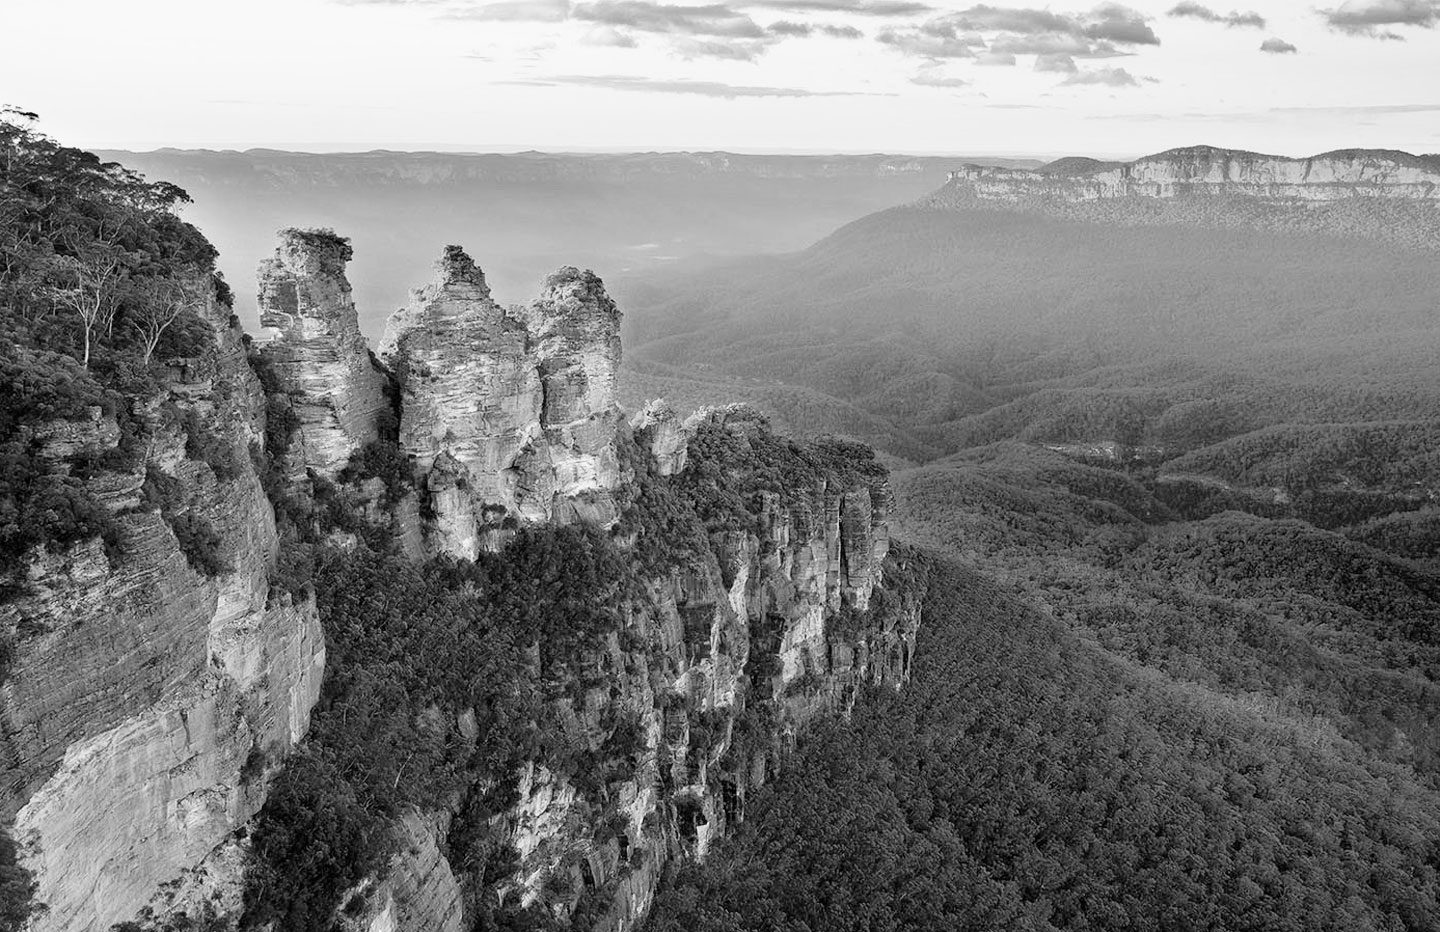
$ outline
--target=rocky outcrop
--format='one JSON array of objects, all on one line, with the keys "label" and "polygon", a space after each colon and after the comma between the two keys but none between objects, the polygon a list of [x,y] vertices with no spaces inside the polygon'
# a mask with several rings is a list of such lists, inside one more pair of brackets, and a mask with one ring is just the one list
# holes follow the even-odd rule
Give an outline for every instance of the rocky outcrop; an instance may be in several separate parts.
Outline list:
[{"label": "rocky outcrop", "polygon": [[[889,500],[888,480],[877,478],[834,486],[822,478],[813,488],[764,495],[755,531],[732,532],[716,554],[703,554],[670,575],[655,579],[619,636],[646,646],[626,656],[616,639],[609,668],[625,672],[577,708],[579,734],[602,734],[606,709],[638,713],[645,745],[634,778],[611,791],[609,807],[551,774],[533,773],[521,781],[521,800],[507,819],[522,861],[517,883],[526,900],[540,900],[557,872],[570,872],[573,889],[605,889],[611,894],[608,929],[633,929],[645,913],[662,865],[672,857],[700,857],[744,816],[746,794],[773,774],[790,738],[818,713],[848,710],[865,682],[898,686],[908,678],[919,620],[918,603],[895,597],[881,610],[871,604],[889,547],[885,510]],[[737,406],[699,413],[688,425],[693,433],[723,431],[767,441],[765,419],[746,407]]]},{"label": "rocky outcrop", "polygon": [[642,442],[655,462],[658,473],[663,476],[670,476],[683,470],[687,460],[688,443],[691,433],[673,407],[663,400],[652,400],[630,422],[631,429]]},{"label": "rocky outcrop", "polygon": [[[588,748],[599,770],[623,766],[629,774],[617,782],[590,772],[566,776],[531,762],[518,776],[515,802],[487,826],[493,838],[515,850],[518,867],[498,884],[502,899],[550,909],[562,918],[583,897],[600,900],[603,930],[634,930],[647,912],[666,862],[678,857],[704,857],[712,844],[744,818],[746,795],[775,772],[792,737],[818,713],[847,711],[864,683],[900,685],[908,678],[919,621],[918,595],[897,590],[878,600],[889,544],[886,516],[891,494],[882,471],[819,471],[801,486],[760,494],[751,529],[726,531],[709,547],[648,578],[622,620],[577,672],[585,683],[580,698],[553,701],[567,746]],[[669,481],[685,481],[684,468],[733,469],[763,462],[777,443],[762,415],[744,406],[704,410],[681,425],[659,405],[648,408],[633,442],[642,456],[657,443],[657,423],[698,445]],[[453,908],[482,878],[436,868],[430,844],[409,842],[390,865],[392,879],[419,875],[444,881],[412,896],[403,882],[379,881],[386,895],[370,897],[362,928],[419,930],[446,926]],[[729,445],[740,451],[735,462],[704,462],[706,451]],[[616,759],[604,756],[626,727],[636,745]],[[659,445],[674,466],[673,436]],[[429,817],[436,825],[452,817],[444,810]]]},{"label": "rocky outcrop", "polygon": [[327,231],[289,229],[282,231],[275,255],[261,264],[258,271],[260,323],[276,333],[263,351],[279,378],[281,390],[289,396],[298,424],[293,464],[297,471],[307,468],[329,479],[345,466],[353,452],[378,436],[382,411],[386,411],[385,377],[373,361],[358,321],[345,268],[352,254],[349,242]]},{"label": "rocky outcrop", "polygon": [[595,273],[566,267],[547,277],[539,298],[519,311],[529,327],[544,390],[542,418],[554,480],[554,495],[568,512],[559,517],[607,523],[617,515],[608,494],[620,482],[615,436],[621,420],[615,397],[616,380],[621,360],[620,313]]},{"label": "rocky outcrop", "polygon": [[529,346],[526,325],[493,301],[482,272],[459,247],[448,247],[438,266],[435,281],[414,292],[409,306],[389,318],[379,354],[395,373],[400,398],[399,447],[409,457],[429,496],[432,519],[427,529],[433,551],[473,557],[481,549],[495,549],[484,535],[493,535],[507,516],[518,513],[522,482],[516,462],[541,439],[542,379]]},{"label": "rocky outcrop", "polygon": [[[0,610],[0,621],[15,639],[14,653],[3,688],[3,798],[22,864],[36,877],[36,901],[46,906],[30,922],[35,932],[105,930],[148,909],[157,917],[179,908],[196,915],[200,900],[231,897],[238,888],[237,832],[261,805],[274,767],[304,733],[320,687],[325,647],[312,601],[270,596],[269,573],[278,552],[274,517],[246,449],[262,437],[265,398],[245,359],[240,332],[227,323],[228,310],[212,306],[207,315],[216,339],[202,358],[172,361],[169,380],[156,397],[129,399],[131,424],[140,424],[146,441],[139,459],[85,479],[120,528],[118,555],[91,539],[58,552],[29,553]],[[95,416],[51,432],[55,461],[73,449],[112,450],[120,439],[113,418]],[[178,531],[205,526],[219,543],[218,566],[197,568]],[[195,437],[210,438],[204,458],[195,456]]]},{"label": "rocky outcrop", "polygon": [[508,530],[523,524],[580,520],[606,525],[617,517],[612,493],[621,480],[615,442],[622,419],[615,401],[615,379],[620,360],[619,313],[595,274],[567,267],[546,280],[540,297],[527,307],[504,309],[493,300],[482,273],[460,247],[450,246],[438,264],[435,280],[414,292],[409,306],[389,318],[379,354],[394,372],[400,395],[399,447],[413,462],[428,497],[429,550],[467,557],[498,548]]},{"label": "rocky outcrop", "polygon": [[1187,196],[1230,196],[1324,202],[1354,198],[1375,198],[1440,202],[1440,167],[1408,153],[1376,150],[1344,150],[1298,159],[1201,146],[1169,151],[1123,164],[1066,159],[1055,169],[1024,170],[970,165],[950,173],[950,186],[966,190],[982,200],[1019,201],[1038,198],[1078,202],[1129,197],[1168,198]]}]

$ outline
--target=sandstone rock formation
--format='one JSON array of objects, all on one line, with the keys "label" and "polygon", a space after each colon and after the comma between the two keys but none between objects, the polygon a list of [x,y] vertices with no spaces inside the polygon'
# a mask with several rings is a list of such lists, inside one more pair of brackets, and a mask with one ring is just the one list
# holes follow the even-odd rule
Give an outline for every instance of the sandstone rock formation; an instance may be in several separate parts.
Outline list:
[{"label": "sandstone rock formation", "polygon": [[[622,932],[636,928],[648,909],[666,861],[676,857],[700,857],[744,815],[746,795],[775,771],[788,739],[817,713],[847,710],[865,682],[898,686],[908,678],[919,620],[917,599],[890,600],[883,611],[869,611],[889,546],[885,512],[889,502],[888,480],[878,476],[840,481],[818,478],[813,486],[765,494],[755,530],[733,531],[716,551],[696,554],[672,572],[655,576],[607,641],[583,666],[598,671],[579,703],[563,706],[567,740],[599,749],[618,718],[635,716],[642,744],[632,776],[599,792],[532,762],[518,778],[518,800],[490,826],[519,856],[518,870],[502,885],[506,896],[559,908],[554,890],[608,891],[604,927]],[[448,812],[427,817],[436,828],[431,842],[413,840],[418,817],[406,819],[411,841],[391,865],[391,881],[363,919],[372,928],[419,930],[446,926],[461,890],[475,881],[457,870],[448,881],[431,853]],[[685,436],[723,433],[760,447],[774,442],[764,418],[744,405],[700,411],[680,427],[656,405],[649,414]],[[771,725],[761,729],[741,721],[763,708]],[[431,877],[431,887],[421,891],[403,877]]]},{"label": "sandstone rock formation", "polygon": [[275,255],[261,264],[258,272],[261,324],[276,331],[276,338],[263,348],[290,399],[299,423],[295,468],[308,468],[329,479],[344,467],[353,452],[377,437],[381,412],[386,409],[385,377],[373,362],[358,321],[345,268],[352,254],[348,242],[326,231],[288,229],[281,232]]},{"label": "sandstone rock formation", "polygon": [[[94,539],[57,553],[31,552],[0,611],[0,624],[19,637],[4,685],[3,799],[23,865],[36,877],[36,900],[48,907],[31,920],[35,932],[104,930],[151,907],[157,914],[194,907],[213,893],[232,898],[240,882],[234,835],[261,806],[273,770],[304,733],[320,687],[325,648],[313,601],[270,596],[268,578],[278,548],[273,513],[249,460],[247,446],[260,438],[265,398],[244,357],[239,331],[227,324],[228,310],[211,305],[207,314],[216,338],[203,358],[177,361],[158,397],[129,399],[149,441],[138,463],[86,479],[123,528],[123,553],[114,558]],[[222,542],[223,569],[213,575],[192,568],[173,527],[176,521],[205,522]],[[77,446],[103,451],[119,440],[113,418],[95,416],[55,431],[50,457]],[[214,437],[225,461],[218,466],[188,455],[187,430]],[[148,490],[161,485],[172,490],[162,510],[146,505]]]},{"label": "sandstone rock formation", "polygon": [[1406,153],[1375,150],[1344,150],[1298,159],[1202,146],[1169,151],[1123,164],[1062,160],[1055,171],[968,166],[950,173],[950,184],[968,189],[981,199],[1006,201],[1040,197],[1074,202],[1126,197],[1171,198],[1187,195],[1231,196],[1312,201],[1376,198],[1440,202],[1440,172],[1434,164]]},{"label": "sandstone rock formation", "polygon": [[[588,889],[604,915],[601,928],[624,932],[641,923],[669,859],[700,856],[744,815],[746,795],[770,777],[797,730],[818,713],[848,710],[863,683],[900,685],[908,676],[920,611],[914,593],[877,600],[889,547],[885,473],[853,448],[798,447],[772,435],[763,416],[743,405],[700,411],[684,422],[664,403],[648,404],[631,426],[615,402],[620,313],[594,274],[566,267],[548,278],[534,303],[506,310],[494,302],[481,272],[459,247],[446,248],[434,279],[391,319],[381,351],[392,370],[373,362],[357,329],[342,270],[349,251],[334,235],[288,231],[266,272],[261,296],[278,337],[262,350],[279,383],[269,398],[244,357],[240,333],[213,307],[214,351],[176,364],[161,396],[132,400],[148,441],[141,462],[89,478],[125,526],[125,559],[113,563],[98,540],[28,556],[0,623],[23,632],[4,685],[4,799],[22,861],[38,881],[36,932],[107,929],[116,922],[214,915],[233,926],[240,914],[249,820],[260,810],[278,763],[303,738],[320,691],[326,649],[311,588],[298,597],[272,585],[280,549],[275,515],[250,454],[267,436],[267,410],[296,415],[276,502],[350,511],[328,531],[314,510],[306,546],[352,549],[388,532],[410,558],[496,551],[521,524],[584,522],[614,529],[611,555],[638,561],[641,531],[664,553],[641,573],[618,579],[614,624],[575,649],[545,693],[547,736],[623,774],[607,780],[530,758],[515,772],[473,773],[477,787],[515,786],[483,821],[457,823],[492,846],[514,846],[519,862],[502,877],[451,847],[457,820],[477,818],[460,795],[409,805],[393,819],[394,856],[348,892],[333,920],[343,929],[395,932],[470,928],[481,895],[545,907],[563,919]],[[119,443],[116,418],[97,408],[75,419],[28,425],[34,443],[55,458]],[[703,500],[706,477],[741,475],[764,460],[765,485],[727,493],[737,520],[709,527],[684,495]],[[175,529],[191,519],[214,529],[224,566],[195,567]],[[476,710],[446,709],[462,740],[476,741]],[[629,509],[645,496],[668,514],[644,526]],[[195,431],[218,438],[222,456],[193,454]],[[393,473],[344,468],[377,452]],[[162,509],[145,506],[156,487],[169,490]],[[283,496],[308,489],[314,498],[298,504]],[[623,728],[625,751],[609,750]]]},{"label": "sandstone rock formation", "polygon": [[638,437],[643,438],[661,476],[669,476],[681,471],[685,466],[690,435],[678,413],[665,400],[652,400],[631,421],[630,427]]},{"label": "sandstone rock formation", "polygon": [[503,309],[492,299],[482,273],[460,247],[450,246],[438,264],[435,281],[414,292],[409,306],[390,317],[379,353],[394,372],[400,395],[399,446],[411,458],[426,489],[433,518],[427,528],[431,551],[473,557],[482,549],[497,549],[506,529],[525,523],[582,520],[605,524],[617,516],[611,493],[621,480],[614,438],[622,420],[615,399],[614,382],[620,359],[619,313],[595,274],[566,268],[547,279],[540,298],[525,308]]}]

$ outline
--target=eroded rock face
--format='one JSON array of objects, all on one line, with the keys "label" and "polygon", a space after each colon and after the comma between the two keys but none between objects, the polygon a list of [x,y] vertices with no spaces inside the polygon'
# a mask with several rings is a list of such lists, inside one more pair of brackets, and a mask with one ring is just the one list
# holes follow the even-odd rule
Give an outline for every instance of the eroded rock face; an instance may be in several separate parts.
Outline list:
[{"label": "eroded rock face", "polygon": [[529,350],[526,326],[493,301],[480,268],[458,247],[449,247],[438,265],[434,282],[414,292],[409,306],[389,318],[379,354],[396,374],[401,407],[398,443],[402,451],[414,458],[415,469],[428,488],[434,517],[430,532],[435,551],[474,557],[482,546],[485,528],[518,511],[516,465],[523,451],[539,437],[543,392],[539,371]]},{"label": "eroded rock face", "polygon": [[352,453],[378,436],[380,414],[387,409],[384,374],[373,364],[365,338],[361,332],[345,268],[352,254],[348,242],[326,231],[283,230],[274,256],[260,265],[258,301],[262,325],[277,332],[275,338],[264,347],[264,355],[271,362],[298,418],[296,467],[308,468],[329,479],[345,466]]},{"label": "eroded rock face", "polygon": [[411,458],[428,494],[430,520],[426,530],[430,551],[468,557],[500,547],[508,530],[521,524],[581,520],[607,525],[617,516],[611,493],[621,480],[614,438],[622,423],[613,388],[619,363],[619,312],[594,274],[566,268],[547,279],[540,298],[525,308],[502,309],[492,298],[482,273],[460,247],[450,246],[440,261],[433,282],[414,292],[409,306],[390,318],[379,354],[394,372],[400,395],[399,446]]},{"label": "eroded rock face", "polygon": [[1093,163],[1089,170],[1054,172],[968,166],[950,173],[950,184],[968,189],[981,199],[1006,201],[1040,197],[1074,201],[1086,201],[1134,196],[1165,199],[1188,195],[1232,196],[1309,201],[1331,201],[1358,198],[1440,201],[1440,172],[1431,164],[1405,153],[1375,150],[1349,150],[1296,159],[1202,146],[1168,151],[1126,164]]},{"label": "eroded rock face", "polygon": [[631,421],[631,428],[644,443],[655,462],[658,473],[663,476],[673,475],[683,470],[686,463],[690,433],[675,409],[662,399],[649,401]]},{"label": "eroded rock face", "polygon": [[[196,915],[201,900],[229,898],[238,888],[240,864],[234,835],[262,804],[273,769],[305,732],[320,686],[325,646],[313,602],[269,597],[268,575],[278,549],[273,513],[247,455],[263,426],[264,398],[224,309],[210,309],[217,340],[204,357],[175,363],[174,377],[158,397],[131,401],[150,439],[141,463],[86,479],[123,527],[123,552],[112,560],[94,539],[57,554],[29,553],[15,594],[0,606],[0,623],[16,635],[13,662],[4,685],[3,797],[22,864],[35,874],[37,901],[48,907],[31,920],[36,932],[108,929],[149,907],[160,918],[175,908]],[[207,523],[219,537],[224,568],[214,576],[191,567],[170,524],[181,515]],[[94,417],[56,433],[55,455],[74,445],[104,449],[119,440],[113,422]],[[220,441],[232,466],[227,470],[187,456],[186,417]],[[140,489],[147,478],[174,486],[171,515],[146,505]]]}]

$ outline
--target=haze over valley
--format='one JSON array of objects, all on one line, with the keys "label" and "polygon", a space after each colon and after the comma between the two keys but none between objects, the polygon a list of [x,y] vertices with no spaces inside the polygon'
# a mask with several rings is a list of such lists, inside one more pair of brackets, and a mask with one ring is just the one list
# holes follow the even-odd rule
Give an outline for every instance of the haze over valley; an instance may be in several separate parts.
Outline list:
[{"label": "haze over valley", "polygon": [[1440,927],[1440,268],[1440,0],[1337,0],[1333,5],[1069,2],[1033,7],[922,0],[213,0],[11,0],[0,99],[0,932],[1432,932]]}]

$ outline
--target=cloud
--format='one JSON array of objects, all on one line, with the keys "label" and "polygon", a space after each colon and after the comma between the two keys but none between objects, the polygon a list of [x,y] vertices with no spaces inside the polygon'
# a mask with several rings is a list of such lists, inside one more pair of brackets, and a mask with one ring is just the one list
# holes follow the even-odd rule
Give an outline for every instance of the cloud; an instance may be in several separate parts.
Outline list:
[{"label": "cloud", "polygon": [[[443,18],[500,22],[558,22],[569,18],[571,7],[569,0],[499,0],[481,5],[455,9],[445,13]],[[381,0],[366,0],[366,2],[381,2]],[[396,0],[383,0],[392,3]]]},{"label": "cloud", "polygon": [[672,43],[673,50],[683,59],[711,58],[724,60],[753,62],[762,56],[769,47],[765,42],[750,40],[719,40],[713,39],[679,38]]},{"label": "cloud", "polygon": [[1129,44],[1160,45],[1160,40],[1148,23],[1145,16],[1139,12],[1116,3],[1106,3],[1096,8],[1084,30],[1084,34],[1093,39]]},{"label": "cloud", "polygon": [[1168,12],[1168,16],[1178,18],[1189,18],[1214,23],[1219,23],[1233,28],[1240,27],[1249,27],[1264,29],[1267,21],[1261,14],[1251,11],[1244,12],[1232,11],[1227,14],[1221,14],[1200,3],[1187,1],[1178,4]]},{"label": "cloud", "polygon": [[877,36],[877,41],[910,55],[934,59],[967,59],[976,57],[976,48],[985,48],[984,40],[971,36],[946,36],[929,34],[922,30],[908,30],[884,29]]},{"label": "cloud", "polygon": [[614,27],[622,27],[648,32],[734,38],[762,38],[765,32],[748,16],[723,4],[687,5],[673,5],[645,0],[592,0],[592,2],[573,4],[570,14],[573,19]]},{"label": "cloud", "polygon": [[1320,11],[1331,28],[1347,34],[1382,39],[1399,39],[1404,38],[1390,30],[1380,28],[1390,26],[1410,26],[1422,28],[1434,28],[1440,21],[1440,0],[1348,0],[1338,8]]},{"label": "cloud", "polygon": [[742,5],[749,7],[805,12],[821,12],[844,13],[880,17],[901,17],[933,12],[935,8],[917,0],[753,0]]},{"label": "cloud", "polygon": [[960,78],[946,75],[940,69],[933,67],[929,68],[923,68],[910,78],[910,83],[921,86],[940,88],[956,88],[968,86],[970,82]]},{"label": "cloud", "polygon": [[1071,74],[1078,73],[1078,68],[1072,56],[1065,54],[1042,54],[1037,57],[1034,68],[1038,72],[1045,72]]},{"label": "cloud", "polygon": [[[1044,9],[995,7],[986,4],[936,16],[915,27],[886,29],[876,39],[910,55],[939,58],[968,58],[978,49],[986,49],[998,56],[1025,54],[1047,55],[1064,54],[1076,57],[1111,57],[1124,54],[1116,46],[1158,45],[1160,40],[1141,12],[1117,3],[1103,3],[1087,14],[1071,15]],[[980,34],[996,33],[990,43]]]},{"label": "cloud", "polygon": [[838,25],[805,23],[781,20],[771,24],[767,29],[772,36],[791,37],[810,37],[816,35],[822,35],[834,38],[851,39],[861,38],[864,34],[855,27]]},{"label": "cloud", "polygon": [[1015,66],[1017,61],[1015,54],[993,51],[986,51],[976,55],[976,63],[983,66]]},{"label": "cloud", "polygon": [[1017,54],[1053,55],[1057,54],[1072,55],[1088,55],[1096,45],[1086,39],[1062,34],[1048,33],[1050,34],[1024,35],[1002,34],[989,44],[990,51]]},{"label": "cloud", "polygon": [[623,48],[637,48],[637,40],[631,35],[611,27],[599,27],[589,31],[581,40],[584,44],[596,46]]},{"label": "cloud", "polygon": [[1123,68],[1102,68],[1089,71],[1078,72],[1065,79],[1061,84],[1071,86],[1137,87],[1139,83],[1133,75]]},{"label": "cloud", "polygon": [[1260,50],[1265,53],[1278,54],[1296,53],[1298,50],[1296,46],[1282,39],[1273,37],[1264,41],[1260,46]]},{"label": "cloud", "polygon": [[855,96],[876,96],[861,92],[829,91],[813,91],[801,88],[734,85],[717,82],[654,79],[619,75],[555,75],[536,82],[509,82],[548,86],[563,85],[593,87],[624,91],[681,94],[730,99],[741,98],[789,98]]}]

